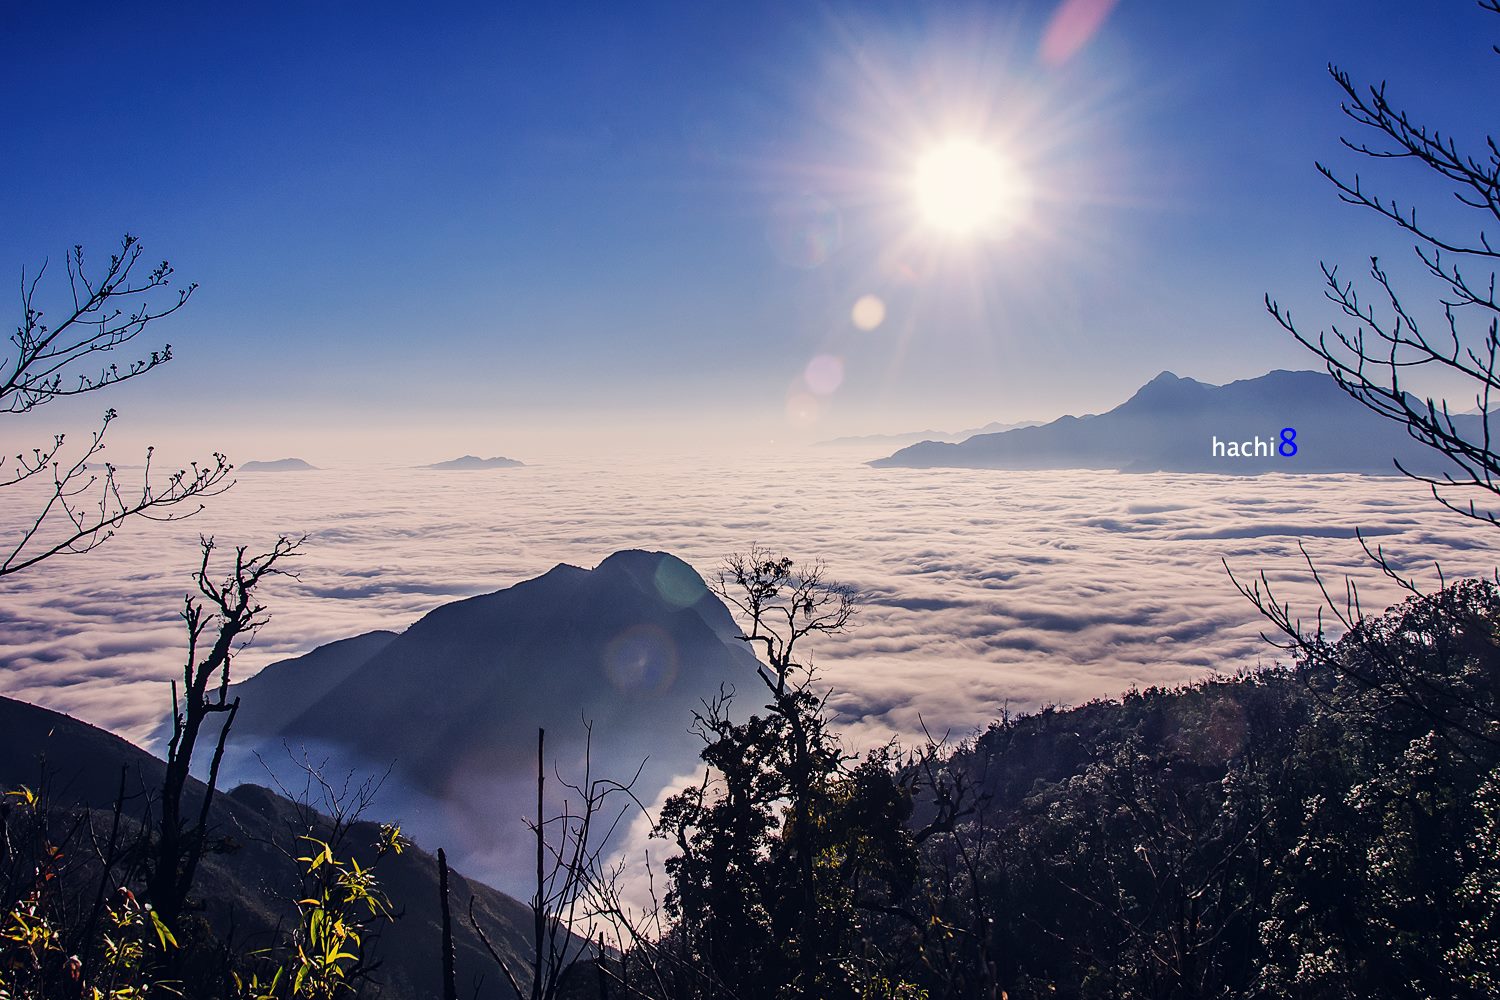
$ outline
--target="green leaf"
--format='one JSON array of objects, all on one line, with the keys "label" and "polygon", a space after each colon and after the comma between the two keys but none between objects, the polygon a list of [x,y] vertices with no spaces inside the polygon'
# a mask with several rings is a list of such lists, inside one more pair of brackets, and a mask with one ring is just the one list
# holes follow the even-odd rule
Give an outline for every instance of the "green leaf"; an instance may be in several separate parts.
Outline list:
[{"label": "green leaf", "polygon": [[171,931],[162,921],[154,909],[150,909],[149,912],[157,937],[164,951],[169,945],[174,948],[179,945]]}]

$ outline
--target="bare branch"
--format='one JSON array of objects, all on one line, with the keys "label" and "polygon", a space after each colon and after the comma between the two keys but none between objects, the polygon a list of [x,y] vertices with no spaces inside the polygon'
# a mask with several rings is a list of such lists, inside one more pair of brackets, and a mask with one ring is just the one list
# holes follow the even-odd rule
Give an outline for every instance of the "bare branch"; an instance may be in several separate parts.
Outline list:
[{"label": "bare branch", "polygon": [[45,264],[29,282],[22,274],[20,294],[23,319],[9,339],[13,355],[0,359],[0,412],[24,413],[55,399],[91,392],[143,375],[173,358],[170,343],[122,365],[98,358],[134,341],[150,323],[172,314],[185,305],[197,287],[192,283],[158,306],[153,300],[158,292],[169,287],[173,268],[164,260],[143,275],[136,274],[143,250],[137,238],[127,234],[101,274],[91,278],[86,270],[83,247],[75,246],[66,259],[72,304],[59,323],[49,326],[35,299],[38,284],[45,271]]}]

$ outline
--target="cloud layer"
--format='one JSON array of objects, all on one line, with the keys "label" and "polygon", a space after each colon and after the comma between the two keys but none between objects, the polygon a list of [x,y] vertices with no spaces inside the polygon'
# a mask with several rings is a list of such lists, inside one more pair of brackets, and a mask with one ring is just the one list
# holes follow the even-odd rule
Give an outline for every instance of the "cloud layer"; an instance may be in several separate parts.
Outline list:
[{"label": "cloud layer", "polygon": [[966,732],[1001,712],[1118,694],[1132,685],[1173,684],[1276,660],[1253,610],[1232,588],[1220,560],[1245,577],[1263,570],[1297,609],[1317,610],[1299,541],[1330,579],[1355,576],[1365,608],[1381,607],[1400,595],[1371,569],[1352,532],[1358,526],[1408,570],[1435,586],[1434,559],[1449,577],[1494,571],[1496,534],[1440,510],[1417,486],[1399,479],[1350,476],[1215,477],[1191,475],[872,469],[815,456],[745,463],[564,463],[487,473],[441,473],[407,470],[248,475],[198,519],[177,525],[135,525],[100,550],[0,584],[0,692],[62,710],[141,741],[167,710],[167,680],[181,670],[182,628],[175,618],[196,562],[197,531],[216,535],[221,543],[266,547],[280,532],[309,535],[297,579],[276,580],[264,589],[275,618],[237,660],[237,676],[329,641],[377,628],[400,629],[440,603],[514,584],[564,561],[591,567],[619,548],[672,550],[708,576],[723,555],[756,542],[828,564],[829,573],[864,595],[856,629],[812,649],[848,733],[863,746],[922,730]]}]

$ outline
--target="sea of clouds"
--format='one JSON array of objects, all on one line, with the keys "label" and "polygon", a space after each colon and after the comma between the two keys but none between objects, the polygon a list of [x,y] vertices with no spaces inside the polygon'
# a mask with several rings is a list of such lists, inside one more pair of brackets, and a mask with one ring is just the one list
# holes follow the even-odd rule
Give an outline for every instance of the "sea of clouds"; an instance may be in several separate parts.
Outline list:
[{"label": "sea of clouds", "polygon": [[[963,735],[1002,713],[1118,695],[1132,686],[1170,685],[1273,663],[1282,655],[1260,638],[1264,623],[1231,584],[1222,562],[1246,579],[1264,571],[1285,598],[1312,618],[1318,605],[1299,543],[1341,592],[1345,574],[1357,580],[1365,609],[1380,608],[1402,595],[1369,564],[1353,534],[1355,527],[1425,585],[1436,586],[1435,560],[1448,577],[1494,573],[1500,535],[1439,508],[1424,488],[1399,478],[872,469],[838,455],[778,459],[560,462],[510,470],[463,472],[404,470],[242,474],[237,485],[196,518],[177,524],[133,524],[103,547],[0,582],[0,693],[61,710],[143,743],[168,709],[168,680],[181,670],[185,634],[178,613],[196,563],[199,532],[260,551],[282,533],[308,536],[296,572],[263,588],[273,618],[235,663],[237,678],[328,641],[379,628],[398,630],[444,602],[513,585],[564,561],[589,568],[623,547],[670,550],[709,576],[722,557],[755,542],[827,564],[829,575],[858,589],[862,602],[856,627],[811,649],[845,730],[858,747],[929,731]],[[0,511],[0,531],[17,531],[26,512],[13,504]]]}]

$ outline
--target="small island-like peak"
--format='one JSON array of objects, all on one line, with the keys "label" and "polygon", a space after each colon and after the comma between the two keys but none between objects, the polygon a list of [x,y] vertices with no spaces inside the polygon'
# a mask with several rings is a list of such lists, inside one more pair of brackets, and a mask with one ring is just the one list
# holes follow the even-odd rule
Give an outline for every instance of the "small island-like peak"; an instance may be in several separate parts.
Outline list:
[{"label": "small island-like peak", "polygon": [[251,461],[239,466],[239,471],[246,472],[286,472],[317,471],[317,468],[300,458],[284,458],[279,460],[265,461]]},{"label": "small island-like peak", "polygon": [[421,466],[421,469],[445,471],[459,471],[513,468],[524,466],[521,461],[501,456],[482,458],[472,455],[465,455],[455,459]]}]

